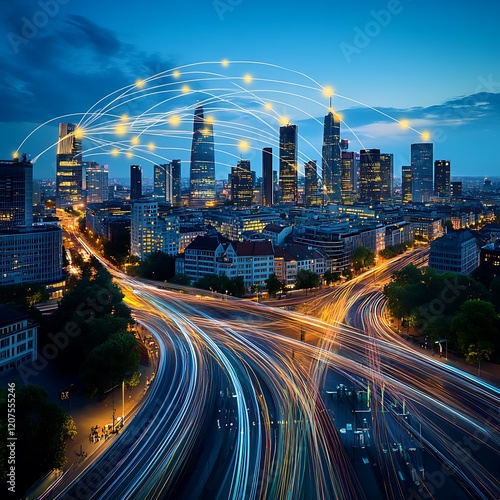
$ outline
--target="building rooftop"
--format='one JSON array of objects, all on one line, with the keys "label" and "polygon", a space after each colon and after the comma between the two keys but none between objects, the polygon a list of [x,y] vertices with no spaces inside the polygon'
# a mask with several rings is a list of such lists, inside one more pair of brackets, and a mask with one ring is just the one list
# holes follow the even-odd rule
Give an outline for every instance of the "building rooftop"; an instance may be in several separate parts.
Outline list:
[{"label": "building rooftop", "polygon": [[238,256],[263,256],[274,255],[274,251],[272,243],[267,240],[265,241],[252,241],[236,242],[234,245],[236,252]]},{"label": "building rooftop", "polygon": [[4,304],[0,304],[0,328],[17,322],[22,320],[29,319],[29,316],[25,313],[19,311],[9,306]]}]

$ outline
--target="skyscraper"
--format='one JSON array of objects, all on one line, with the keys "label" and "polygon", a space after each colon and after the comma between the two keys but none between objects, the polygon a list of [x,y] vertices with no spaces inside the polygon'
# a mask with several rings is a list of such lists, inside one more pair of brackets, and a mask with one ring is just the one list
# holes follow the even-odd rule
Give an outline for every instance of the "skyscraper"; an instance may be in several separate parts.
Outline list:
[{"label": "skyscraper", "polygon": [[59,123],[59,139],[57,147],[56,162],[56,202],[58,206],[68,206],[82,202],[82,183],[83,179],[82,164],[82,141],[76,124],[66,123]]},{"label": "skyscraper", "polygon": [[433,143],[416,143],[411,145],[411,153],[412,183],[412,201],[424,203],[430,200],[430,199],[433,194]]},{"label": "skyscraper", "polygon": [[215,169],[214,148],[213,127],[212,123],[204,118],[203,106],[198,106],[195,110],[194,114],[193,133],[190,168],[190,185],[189,208],[204,208],[208,206],[212,206],[215,202],[216,193],[215,188]]},{"label": "skyscraper", "polygon": [[86,199],[87,203],[101,203],[108,200],[109,195],[108,186],[108,170],[107,166],[101,166],[95,162],[88,162],[86,165]]},{"label": "skyscraper", "polygon": [[240,160],[236,167],[232,167],[231,172],[231,195],[232,203],[239,207],[252,205],[253,193],[252,177],[250,167],[250,161],[246,160]]},{"label": "skyscraper", "polygon": [[172,187],[172,197],[171,202],[173,207],[181,207],[182,203],[181,198],[181,159],[173,159],[170,164],[170,168]]},{"label": "skyscraper", "polygon": [[342,203],[341,188],[341,161],[340,138],[340,121],[338,116],[331,111],[324,117],[324,128],[322,152],[322,169],[323,187],[327,201],[338,203]]},{"label": "skyscraper", "polygon": [[436,160],[434,163],[434,194],[439,197],[445,197],[450,195],[450,162],[446,160]]},{"label": "skyscraper", "polygon": [[140,165],[131,165],[130,170],[130,200],[133,201],[138,200],[142,195],[142,170]]},{"label": "skyscraper", "polygon": [[280,127],[280,170],[279,174],[280,194],[280,203],[296,203],[298,199],[298,179],[297,156],[297,125],[288,125]]},{"label": "skyscraper", "polygon": [[166,203],[170,201],[171,195],[171,182],[170,167],[170,163],[165,164],[154,164],[154,177],[153,198],[160,203]]},{"label": "skyscraper", "polygon": [[380,156],[380,175],[381,179],[380,198],[381,201],[386,201],[393,197],[393,154],[381,153]]},{"label": "skyscraper", "polygon": [[402,166],[402,203],[412,203],[412,170],[411,166]]},{"label": "skyscraper", "polygon": [[272,148],[268,147],[262,149],[262,195],[263,197],[262,204],[266,206],[273,206],[273,167]]},{"label": "skyscraper", "polygon": [[359,162],[360,160],[359,153],[348,151],[342,151],[341,156],[341,187],[342,203],[353,203],[357,192],[357,175],[359,167]]},{"label": "skyscraper", "polygon": [[305,175],[305,205],[309,206],[321,204],[321,198],[318,192],[318,182],[317,165],[315,160],[312,160],[305,163],[304,167]]},{"label": "skyscraper", "polygon": [[380,149],[368,149],[360,151],[360,168],[359,191],[359,200],[365,202],[379,202],[381,198],[381,187],[382,183],[381,174],[381,168]]},{"label": "skyscraper", "polygon": [[19,159],[0,161],[0,230],[12,229],[18,227],[31,226],[33,222],[33,188],[32,175],[33,169],[32,164],[24,157],[19,161]]}]

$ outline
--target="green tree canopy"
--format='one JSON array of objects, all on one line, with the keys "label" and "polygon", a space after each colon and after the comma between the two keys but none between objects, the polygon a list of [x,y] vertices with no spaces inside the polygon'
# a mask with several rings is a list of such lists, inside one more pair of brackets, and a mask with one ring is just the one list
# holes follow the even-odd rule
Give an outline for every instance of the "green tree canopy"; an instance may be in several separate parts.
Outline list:
[{"label": "green tree canopy", "polygon": [[307,289],[315,288],[319,286],[319,276],[311,270],[302,269],[297,273],[297,277],[295,285],[295,289],[305,289],[307,293]]},{"label": "green tree canopy", "polygon": [[354,270],[358,271],[364,268],[370,267],[375,264],[375,254],[372,250],[362,245],[357,247],[353,254],[352,263]]},{"label": "green tree canopy", "polygon": [[142,278],[160,281],[169,281],[175,274],[175,258],[163,252],[160,251],[149,254],[137,267],[133,268],[133,274]]},{"label": "green tree canopy", "polygon": [[281,288],[282,284],[280,280],[276,277],[276,274],[272,273],[266,281],[266,285],[270,297],[276,296],[275,295]]}]

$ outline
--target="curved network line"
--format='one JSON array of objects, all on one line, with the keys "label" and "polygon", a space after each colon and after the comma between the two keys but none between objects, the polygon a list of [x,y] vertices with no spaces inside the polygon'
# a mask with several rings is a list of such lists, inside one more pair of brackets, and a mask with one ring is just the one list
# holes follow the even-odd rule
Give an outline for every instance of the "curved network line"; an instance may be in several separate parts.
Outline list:
[{"label": "curved network line", "polygon": [[[93,144],[83,151],[83,155],[120,155],[152,162],[169,161],[173,152],[190,152],[194,108],[203,105],[207,116],[216,116],[215,151],[233,160],[250,151],[257,151],[266,146],[280,146],[276,126],[289,124],[293,118],[310,120],[318,126],[318,138],[322,135],[322,121],[317,117],[322,109],[334,113],[341,123],[359,143],[362,149],[366,149],[360,137],[331,106],[332,99],[340,99],[368,109],[427,139],[429,134],[420,132],[409,124],[407,120],[400,120],[364,102],[334,92],[331,87],[323,85],[306,73],[267,62],[235,60],[190,63],[166,70],[117,89],[102,97],[84,112],[61,115],[39,125],[25,137],[16,150],[15,157],[31,137],[43,127],[70,117],[80,117],[75,134]],[[224,71],[233,66],[275,71],[279,74],[266,77],[248,74],[236,76],[209,69],[214,65],[222,66]],[[312,142],[299,133],[299,166],[311,159],[300,150],[300,143],[305,144],[322,159],[322,154]],[[55,141],[34,157],[33,162],[55,147],[59,141]],[[218,165],[228,167],[235,165],[217,160]],[[146,138],[146,145],[141,144],[141,138]],[[324,101],[329,98],[329,107]],[[137,113],[129,113],[136,108]]]}]

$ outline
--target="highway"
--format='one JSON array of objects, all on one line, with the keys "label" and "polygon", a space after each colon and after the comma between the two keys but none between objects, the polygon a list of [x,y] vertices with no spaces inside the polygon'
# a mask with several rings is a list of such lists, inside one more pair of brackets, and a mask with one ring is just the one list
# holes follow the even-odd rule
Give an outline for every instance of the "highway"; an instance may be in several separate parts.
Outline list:
[{"label": "highway", "polygon": [[138,322],[150,329],[160,347],[157,374],[143,407],[96,461],[89,462],[76,479],[64,476],[47,498],[180,498],[274,498],[312,499],[347,498],[498,498],[499,388],[395,341],[386,316],[379,286],[395,269],[425,259],[425,250],[417,250],[340,286],[329,288],[307,299],[307,315],[245,300],[183,294],[161,289],[113,271]]}]

